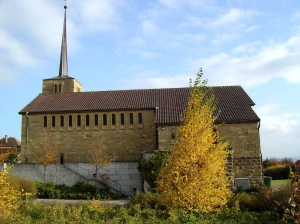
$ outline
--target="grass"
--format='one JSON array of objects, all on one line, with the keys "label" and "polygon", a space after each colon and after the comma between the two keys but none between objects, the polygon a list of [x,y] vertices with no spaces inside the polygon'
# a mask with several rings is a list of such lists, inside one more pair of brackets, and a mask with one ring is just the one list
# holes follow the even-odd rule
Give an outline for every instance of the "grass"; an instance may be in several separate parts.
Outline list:
[{"label": "grass", "polygon": [[289,179],[286,179],[282,180],[272,180],[271,182],[271,186],[283,187],[287,185],[289,181]]}]

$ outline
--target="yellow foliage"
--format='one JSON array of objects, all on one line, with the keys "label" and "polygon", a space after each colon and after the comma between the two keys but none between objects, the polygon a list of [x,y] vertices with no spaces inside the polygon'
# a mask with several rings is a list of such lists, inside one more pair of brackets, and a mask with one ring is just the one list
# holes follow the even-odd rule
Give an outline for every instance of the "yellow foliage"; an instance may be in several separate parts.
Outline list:
[{"label": "yellow foliage", "polygon": [[187,107],[182,117],[182,123],[179,129],[176,143],[172,151],[172,157],[170,163],[161,170],[157,191],[161,194],[163,202],[170,207],[180,207],[190,211],[201,212],[207,212],[219,210],[225,205],[231,195],[229,187],[229,178],[227,177],[226,164],[228,153],[228,142],[224,141],[219,137],[214,124],[216,116],[214,96],[211,88],[206,87],[206,80],[201,83],[202,71],[200,70],[193,86],[190,84],[190,96]]},{"label": "yellow foliage", "polygon": [[7,172],[7,170],[3,170],[1,171],[0,172],[0,218],[0,222],[2,222],[9,217],[12,213],[12,212],[18,208],[18,204],[16,202],[19,196],[19,192],[14,189],[10,184],[9,182],[9,178]]}]

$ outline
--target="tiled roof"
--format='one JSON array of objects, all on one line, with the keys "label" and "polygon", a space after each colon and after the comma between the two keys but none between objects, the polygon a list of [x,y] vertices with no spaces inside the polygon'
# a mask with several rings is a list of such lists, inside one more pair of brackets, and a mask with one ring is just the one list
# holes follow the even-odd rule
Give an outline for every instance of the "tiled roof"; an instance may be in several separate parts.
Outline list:
[{"label": "tiled roof", "polygon": [[[90,92],[58,93],[44,93],[39,95],[18,113],[20,114],[31,113],[45,113],[64,112],[87,111],[127,110],[152,109],[156,109],[156,123],[161,124],[180,123],[180,116],[185,108],[189,94],[189,88],[170,88],[166,89],[151,89],[129,90],[104,91]],[[217,107],[221,112],[216,122],[224,122],[228,123],[241,122],[255,122],[260,120],[251,107],[255,104],[246,93],[241,86],[219,86],[217,87],[212,87],[217,101]]]},{"label": "tiled roof", "polygon": [[6,138],[4,138],[0,139],[0,143],[5,146],[17,146],[21,145],[21,142],[15,138],[13,137],[7,137],[7,141],[6,143]]}]

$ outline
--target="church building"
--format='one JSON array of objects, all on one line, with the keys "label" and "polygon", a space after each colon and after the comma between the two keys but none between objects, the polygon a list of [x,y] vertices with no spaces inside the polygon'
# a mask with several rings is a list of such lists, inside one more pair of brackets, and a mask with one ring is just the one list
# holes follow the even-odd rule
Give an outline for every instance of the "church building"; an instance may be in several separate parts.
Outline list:
[{"label": "church building", "polygon": [[[19,112],[22,117],[22,142],[21,163],[33,164],[37,163],[36,146],[41,143],[46,136],[51,139],[52,143],[59,146],[58,158],[65,164],[75,164],[87,167],[87,150],[90,144],[102,138],[109,154],[114,158],[110,170],[111,185],[115,184],[122,187],[123,191],[129,194],[135,189],[142,191],[142,181],[137,169],[138,161],[142,153],[150,153],[156,150],[165,150],[172,149],[176,139],[176,133],[180,124],[180,116],[186,107],[189,94],[189,87],[179,88],[97,91],[84,92],[81,84],[75,78],[68,76],[66,25],[66,5],[65,8],[59,72],[58,76],[43,80],[42,92]],[[259,128],[261,120],[253,110],[254,103],[241,86],[214,86],[213,90],[217,101],[217,108],[220,112],[215,124],[223,124],[217,127],[219,134],[229,141],[229,146],[232,150],[232,155],[228,160],[228,170],[234,179],[243,178],[249,181],[250,186],[259,186],[263,183]],[[80,172],[78,167],[74,172]]]}]

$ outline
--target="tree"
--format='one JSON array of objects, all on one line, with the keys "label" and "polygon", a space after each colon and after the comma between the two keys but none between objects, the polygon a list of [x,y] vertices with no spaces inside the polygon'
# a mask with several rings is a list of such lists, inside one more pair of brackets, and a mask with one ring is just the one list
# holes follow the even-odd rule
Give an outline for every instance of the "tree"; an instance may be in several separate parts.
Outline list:
[{"label": "tree", "polygon": [[227,149],[228,143],[219,136],[214,123],[217,117],[216,104],[212,88],[206,87],[207,80],[200,82],[203,74],[201,68],[192,87],[192,80],[190,80],[190,96],[188,100],[187,106],[181,118],[182,122],[178,131],[177,141],[172,150],[170,162],[160,171],[157,191],[161,194],[162,200],[169,208],[176,207],[180,207],[187,210],[198,212],[207,212],[219,210],[225,205],[232,191],[229,189],[230,181],[226,169],[226,163],[229,152]]},{"label": "tree", "polygon": [[12,213],[12,212],[18,208],[18,203],[17,205],[16,201],[19,197],[19,192],[14,189],[11,185],[9,181],[9,177],[7,173],[7,169],[5,169],[0,171],[0,211],[1,209],[0,216],[0,222],[3,223]]},{"label": "tree", "polygon": [[94,173],[95,178],[98,176],[99,176],[102,182],[105,183],[109,180],[108,179],[107,175],[104,174],[98,175],[98,173],[101,169],[103,169],[110,164],[113,160],[113,158],[106,152],[107,148],[107,147],[104,143],[104,142],[103,138],[99,138],[94,142],[91,143],[88,150],[88,154],[87,158],[88,162],[94,166],[95,170],[95,175]]},{"label": "tree", "polygon": [[37,162],[38,163],[43,165],[44,169],[43,174],[44,184],[45,186],[46,180],[46,170],[47,166],[51,163],[57,163],[59,160],[58,150],[58,146],[53,143],[52,139],[50,134],[45,134],[44,138],[43,138],[42,142],[35,147],[36,151],[36,155],[35,155]]},{"label": "tree", "polygon": [[0,141],[0,163],[4,163],[7,159],[9,156],[9,154],[5,148]]}]

